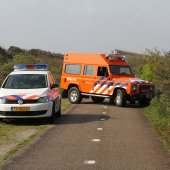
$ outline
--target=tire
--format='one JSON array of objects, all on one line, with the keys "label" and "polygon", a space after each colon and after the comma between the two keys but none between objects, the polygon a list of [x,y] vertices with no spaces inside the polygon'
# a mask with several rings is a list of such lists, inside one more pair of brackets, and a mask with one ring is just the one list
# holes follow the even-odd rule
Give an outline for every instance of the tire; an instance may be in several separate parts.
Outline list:
[{"label": "tire", "polygon": [[126,103],[126,94],[125,90],[121,89],[119,89],[116,91],[116,95],[114,99],[114,102],[116,106],[121,107],[125,105]]},{"label": "tire", "polygon": [[56,115],[58,118],[61,117],[61,101],[60,104],[59,109],[56,113]]},{"label": "tire", "polygon": [[0,122],[3,122],[3,118],[0,118]]},{"label": "tire", "polygon": [[55,112],[55,104],[53,103],[52,113],[50,117],[47,118],[47,122],[51,124],[55,123],[57,116]]},{"label": "tire", "polygon": [[68,92],[65,90],[63,90],[61,94],[62,98],[67,98],[68,96]]},{"label": "tire", "polygon": [[81,103],[82,99],[81,93],[80,92],[78,88],[76,87],[71,87],[68,92],[68,98],[70,102],[70,103],[75,104]]},{"label": "tire", "polygon": [[109,102],[111,105],[114,104],[114,96],[113,95],[109,98]]},{"label": "tire", "polygon": [[95,103],[102,103],[103,102],[105,98],[101,97],[91,96],[92,101]]}]

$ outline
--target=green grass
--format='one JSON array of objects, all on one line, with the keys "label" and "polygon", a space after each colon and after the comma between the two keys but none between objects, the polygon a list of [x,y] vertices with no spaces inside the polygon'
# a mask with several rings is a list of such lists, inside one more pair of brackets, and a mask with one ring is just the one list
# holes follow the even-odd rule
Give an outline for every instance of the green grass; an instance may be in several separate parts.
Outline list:
[{"label": "green grass", "polygon": [[62,113],[68,109],[71,105],[71,104],[67,98],[64,99],[63,98],[61,103],[62,109],[61,108],[62,112]]},{"label": "green grass", "polygon": [[165,144],[165,145],[168,149],[170,152],[170,112],[169,108],[170,108],[169,104],[169,100],[168,100],[163,96],[161,96],[161,97],[153,99],[153,100],[150,106],[144,109],[145,116],[148,118],[152,125],[163,140]]},{"label": "green grass", "polygon": [[[35,137],[39,134],[40,134],[51,125],[47,124],[45,123],[47,122],[40,122],[37,120],[34,121],[34,119],[30,121],[26,120],[20,121],[22,120],[10,120],[3,123],[1,121],[0,126],[0,146],[14,142],[16,142],[16,139],[15,134],[19,132],[23,132],[30,129],[34,129],[35,131],[36,132],[29,137],[19,142],[17,145],[4,155],[2,156],[0,156],[0,164],[4,162],[10,157],[16,153],[16,151],[17,151],[24,146],[29,142]],[[69,99],[62,99],[62,113],[68,109],[71,104],[70,103],[68,100]]]},{"label": "green grass", "polygon": [[19,149],[23,147],[27,144],[35,137],[43,131],[43,129],[39,130],[41,131],[38,131],[30,136],[29,138],[25,139],[21,142],[19,143],[15,146],[4,155],[0,157],[0,164],[4,163],[7,159],[14,155]]}]

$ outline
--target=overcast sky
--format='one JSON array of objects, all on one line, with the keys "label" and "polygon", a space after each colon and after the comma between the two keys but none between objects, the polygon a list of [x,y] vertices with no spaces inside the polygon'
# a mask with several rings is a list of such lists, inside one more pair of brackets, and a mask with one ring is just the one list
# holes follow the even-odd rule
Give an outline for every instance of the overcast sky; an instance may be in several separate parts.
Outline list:
[{"label": "overcast sky", "polygon": [[145,52],[146,48],[152,49],[156,48],[160,50],[170,51],[170,0],[0,0],[0,46],[7,48],[12,45],[27,49],[37,48],[54,52],[82,52],[103,53],[112,51],[114,48],[136,52]]}]

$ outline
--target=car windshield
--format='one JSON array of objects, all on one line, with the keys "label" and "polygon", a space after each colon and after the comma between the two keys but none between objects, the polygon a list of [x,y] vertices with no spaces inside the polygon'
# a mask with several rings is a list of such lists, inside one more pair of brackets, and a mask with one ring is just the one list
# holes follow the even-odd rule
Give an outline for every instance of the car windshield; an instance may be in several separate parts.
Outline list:
[{"label": "car windshield", "polygon": [[129,66],[117,65],[110,65],[110,70],[111,74],[124,75],[132,75],[131,70]]},{"label": "car windshield", "polygon": [[42,88],[46,88],[48,83],[47,82],[47,76],[44,74],[17,74],[13,75],[9,75],[9,76],[6,81],[3,87],[3,88],[12,89],[31,89]]}]

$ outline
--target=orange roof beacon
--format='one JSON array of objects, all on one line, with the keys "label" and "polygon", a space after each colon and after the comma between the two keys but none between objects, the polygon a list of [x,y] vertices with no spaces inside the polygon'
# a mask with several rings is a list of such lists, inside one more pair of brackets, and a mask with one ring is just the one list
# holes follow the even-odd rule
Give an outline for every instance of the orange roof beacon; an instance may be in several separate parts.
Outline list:
[{"label": "orange roof beacon", "polygon": [[66,53],[64,56],[64,60],[61,79],[61,87],[63,90],[63,96],[68,97],[71,103],[80,103],[82,99],[91,96],[91,99],[96,103],[101,103],[106,98],[110,98],[110,102],[114,103],[118,106],[124,106],[127,100],[131,103],[135,103],[135,101],[139,101],[140,105],[148,105],[154,94],[154,90],[155,88],[154,84],[134,77],[132,73],[129,64],[125,60],[125,56],[119,56],[116,51],[112,54],[92,54],[70,53]]}]

